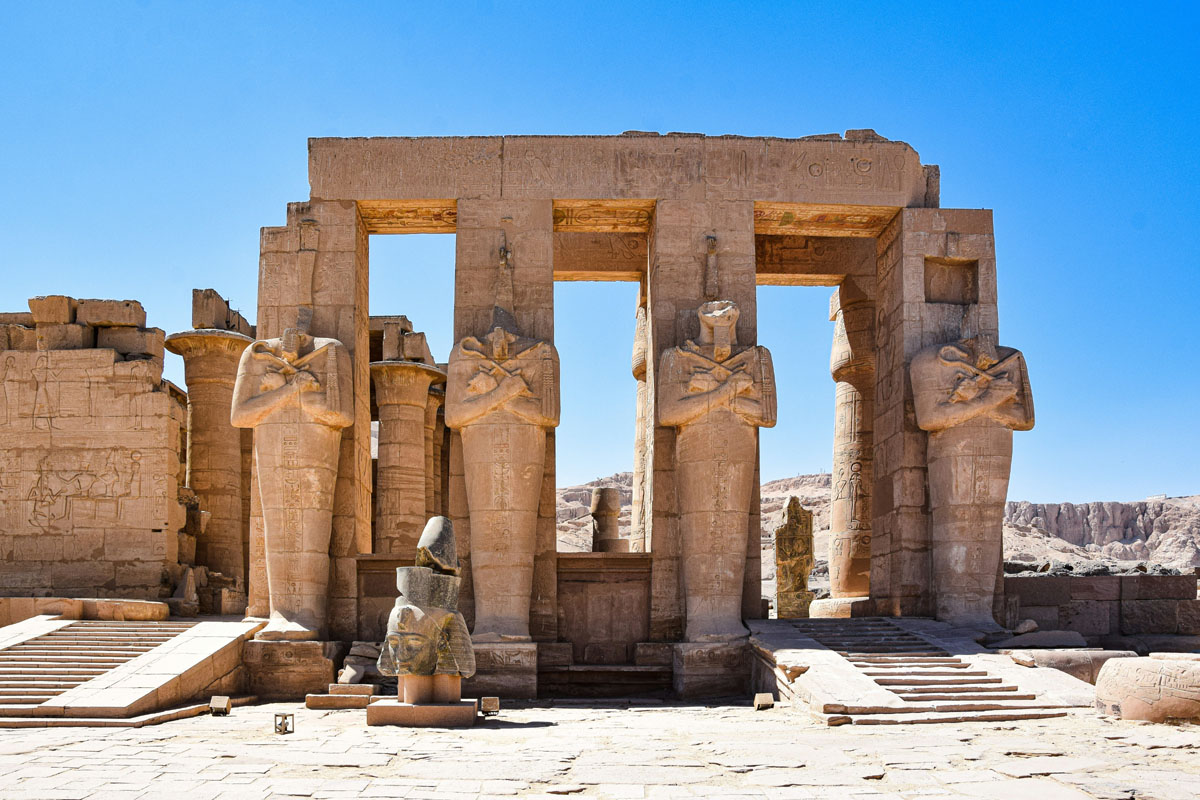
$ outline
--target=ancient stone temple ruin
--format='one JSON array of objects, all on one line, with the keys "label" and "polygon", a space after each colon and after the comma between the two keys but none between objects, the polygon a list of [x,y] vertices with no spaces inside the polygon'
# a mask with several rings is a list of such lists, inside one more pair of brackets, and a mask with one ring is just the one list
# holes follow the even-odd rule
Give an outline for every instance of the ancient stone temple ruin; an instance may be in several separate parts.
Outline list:
[{"label": "ancient stone temple ruin", "polygon": [[[758,442],[790,407],[776,392],[770,343],[757,340],[757,286],[831,286],[833,429],[831,597],[814,602],[803,581],[812,562],[811,518],[804,534],[798,505],[780,536],[790,550],[788,616],[929,618],[986,632],[1007,621],[1000,544],[1013,432],[1034,426],[1030,381],[1020,352],[1001,345],[991,211],[939,208],[939,172],[908,145],[865,131],[797,139],[632,133],[617,136],[313,139],[309,148],[310,198],[288,205],[283,226],[262,228],[256,324],[251,325],[210,290],[194,294],[195,329],[166,336],[166,348],[184,357],[188,392],[161,381],[164,334],[148,328],[137,304],[40,297],[0,322],[0,432],[3,595],[163,598],[190,603],[188,579],[204,578],[204,611],[246,614],[236,678],[261,697],[323,692],[346,654],[405,634],[395,616],[398,568],[407,609],[430,606],[419,542],[428,520],[444,516],[456,549],[433,576],[453,589],[471,637],[474,667],[455,673],[464,696],[528,697],[669,689],[682,698],[744,692],[753,669],[748,627],[764,616],[759,549]],[[555,281],[629,281],[639,285],[638,306],[629,310],[632,340],[599,334],[594,346],[632,351],[637,413],[630,439],[634,471],[631,531],[618,535],[614,497],[596,495],[593,553],[555,551],[555,426],[573,409],[561,407],[554,304]],[[367,314],[371,237],[434,232],[455,236],[454,349],[434,354],[408,317]],[[863,635],[905,636],[871,622]]]}]

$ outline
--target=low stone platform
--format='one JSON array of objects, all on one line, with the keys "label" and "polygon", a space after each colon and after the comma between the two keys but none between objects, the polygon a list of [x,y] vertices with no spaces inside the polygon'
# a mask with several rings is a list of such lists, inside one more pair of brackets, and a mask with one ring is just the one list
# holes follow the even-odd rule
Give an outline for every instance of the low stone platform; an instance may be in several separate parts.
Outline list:
[{"label": "low stone platform", "polygon": [[335,679],[335,664],[345,652],[341,644],[332,642],[306,641],[271,641],[251,640],[246,643],[243,660],[250,692],[265,699],[300,700],[329,686]]},{"label": "low stone platform", "polygon": [[396,699],[384,699],[368,704],[367,709],[367,726],[393,725],[407,727],[463,728],[473,726],[478,716],[478,701],[473,699],[464,699],[451,703],[409,704]]},{"label": "low stone platform", "polygon": [[1009,656],[988,651],[974,641],[981,633],[925,619],[862,618],[856,619],[763,620],[751,622],[752,682],[754,692],[770,692],[800,708],[806,708],[830,725],[922,723],[1037,719],[1064,715],[1068,709],[1090,707],[1094,701],[1093,686],[1055,669],[1017,665]]},{"label": "low stone platform", "polygon": [[307,694],[305,701],[306,708],[327,710],[344,709],[357,709],[366,708],[370,703],[381,699],[376,693],[378,687],[374,684],[347,684],[331,683],[328,687],[328,692],[323,694],[317,693]]}]

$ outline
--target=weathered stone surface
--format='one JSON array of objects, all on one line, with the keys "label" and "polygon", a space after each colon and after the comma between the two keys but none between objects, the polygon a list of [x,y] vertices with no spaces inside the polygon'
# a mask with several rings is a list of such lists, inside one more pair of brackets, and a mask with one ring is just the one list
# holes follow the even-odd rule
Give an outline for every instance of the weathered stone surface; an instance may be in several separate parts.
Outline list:
[{"label": "weathered stone surface", "polygon": [[1011,459],[1011,430],[1030,430],[1035,422],[1032,395],[1022,353],[1014,349],[999,347],[990,335],[927,347],[912,359],[911,376],[917,424],[928,432],[929,501],[931,509],[933,578],[937,617],[946,621],[988,623],[993,621],[995,592],[1002,561],[1002,523]]},{"label": "weathered stone surface", "polygon": [[773,369],[769,351],[759,346],[738,346],[736,327],[740,312],[733,301],[711,301],[697,308],[700,336],[662,354],[659,366],[659,425],[676,428],[675,454],[685,609],[685,636],[688,641],[730,641],[748,635],[741,621],[747,531],[757,463],[757,428],[776,424],[776,402]]},{"label": "weathered stone surface", "polygon": [[[172,594],[171,572],[178,564],[179,530],[184,527],[185,513],[179,502],[186,417],[178,398],[185,397],[161,379],[163,355],[131,363],[115,360],[112,352],[89,346],[95,328],[74,322],[75,300],[63,297],[32,299],[42,346],[67,349],[11,349],[0,351],[0,475],[0,584],[11,594],[158,599]],[[53,338],[66,329],[77,332],[71,342]]]},{"label": "weathered stone surface", "polygon": [[1178,632],[1177,610],[1179,601],[1167,599],[1139,599],[1122,601],[1120,607],[1120,632],[1125,635],[1148,634],[1173,634]]},{"label": "weathered stone surface", "polygon": [[750,675],[750,648],[744,640],[731,642],[680,643],[673,646],[673,689],[677,698],[684,699],[729,696],[745,696],[748,691]]},{"label": "weathered stone surface", "polygon": [[265,525],[265,548],[271,620],[256,636],[261,639],[318,639],[327,622],[330,542],[341,430],[351,423],[354,398],[349,354],[338,340],[310,337],[301,329],[288,329],[281,338],[253,342],[241,356],[232,405],[232,423],[239,428],[254,428],[256,476]]},{"label": "weathered stone surface", "polygon": [[132,300],[79,299],[75,317],[76,324],[105,327],[125,327],[146,328],[146,313],[140,302]]},{"label": "weathered stone surface", "polygon": [[1200,720],[1200,661],[1164,658],[1138,658],[1109,660],[1102,668],[1096,682],[1096,704],[1101,713],[1122,718],[1161,722],[1172,720]]},{"label": "weathered stone surface", "polygon": [[[470,552],[475,613],[472,633],[476,642],[529,640],[537,525],[545,464],[547,431],[557,426],[559,418],[558,381],[558,355],[551,343],[519,335],[512,314],[497,306],[491,331],[483,340],[472,336],[459,341],[449,359],[445,423],[461,436],[470,524]],[[508,268],[502,260],[501,279]]]},{"label": "weathered stone surface", "polygon": [[785,512],[784,524],[775,530],[774,537],[776,560],[777,590],[776,610],[779,618],[802,618],[809,616],[809,608],[816,594],[808,590],[808,578],[814,563],[813,514],[801,507],[798,498],[791,496]]},{"label": "weathered stone surface", "polygon": [[622,540],[619,535],[618,517],[620,512],[620,491],[610,487],[599,487],[593,490],[589,511],[593,522],[593,552],[629,552],[630,540]]},{"label": "weathered stone surface", "polygon": [[1137,658],[1137,653],[1133,651],[1093,650],[1048,650],[1022,650],[1011,654],[1013,661],[1024,666],[1053,668],[1064,672],[1088,683],[1095,684],[1101,668],[1109,660],[1115,658]]},{"label": "weathered stone surface", "polygon": [[254,639],[245,643],[242,658],[247,675],[249,691],[263,698],[300,701],[308,694],[320,694],[334,679],[334,666],[339,654],[339,644],[311,641],[275,641]]},{"label": "weathered stone surface", "polygon": [[1035,632],[1023,634],[999,641],[988,645],[996,649],[1023,648],[1044,648],[1087,647],[1087,641],[1078,633],[1074,631],[1050,630],[1040,630]]}]

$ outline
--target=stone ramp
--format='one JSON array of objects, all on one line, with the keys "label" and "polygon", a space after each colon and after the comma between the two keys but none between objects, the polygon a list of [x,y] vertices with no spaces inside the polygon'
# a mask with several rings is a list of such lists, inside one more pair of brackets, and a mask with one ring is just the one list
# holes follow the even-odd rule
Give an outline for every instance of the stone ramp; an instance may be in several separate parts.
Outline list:
[{"label": "stone ramp", "polygon": [[829,724],[899,724],[1036,719],[1063,716],[1074,707],[1092,707],[1093,687],[1056,670],[1020,667],[1007,656],[990,653],[970,638],[976,633],[925,619],[860,618],[753,621],[752,625],[753,679],[756,691],[771,691],[813,711]]},{"label": "stone ramp", "polygon": [[170,708],[202,695],[206,690],[236,690],[243,642],[261,627],[261,623],[215,621],[137,621],[65,620],[43,615],[0,629],[0,728],[10,720],[57,719],[78,718],[80,724],[88,724],[87,719],[135,717]]}]

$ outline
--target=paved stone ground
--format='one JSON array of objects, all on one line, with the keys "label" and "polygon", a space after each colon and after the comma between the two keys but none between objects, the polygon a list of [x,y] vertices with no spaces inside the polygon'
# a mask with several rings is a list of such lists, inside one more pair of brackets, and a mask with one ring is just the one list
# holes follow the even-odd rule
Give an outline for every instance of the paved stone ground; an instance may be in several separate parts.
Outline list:
[{"label": "paved stone ground", "polygon": [[[886,800],[895,798],[1053,800],[1076,798],[1195,798],[1200,796],[1200,726],[1174,727],[1104,720],[1085,710],[1065,718],[1017,723],[828,728],[782,706],[759,713],[743,706],[526,706],[504,709],[500,715],[464,732],[365,727],[365,711],[310,711],[295,703],[236,708],[230,717],[200,717],[139,729],[66,728],[0,729],[0,798],[74,799],[157,798],[204,800],[211,798],[436,798],[440,800],[525,797],[665,798],[703,796],[730,798]],[[277,736],[272,725],[276,710],[296,713],[296,733]]]}]

